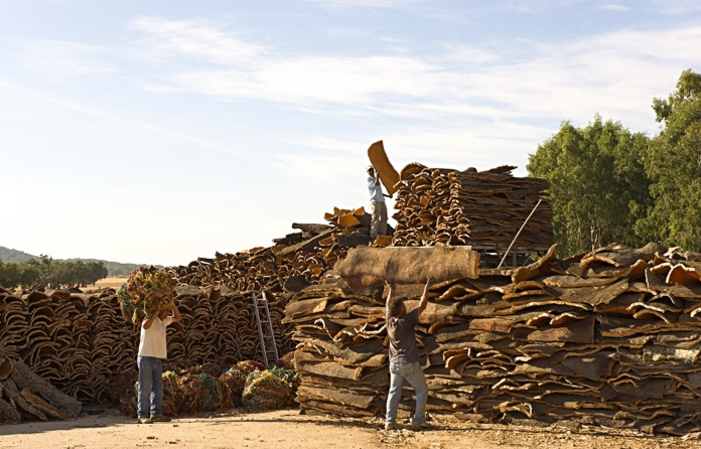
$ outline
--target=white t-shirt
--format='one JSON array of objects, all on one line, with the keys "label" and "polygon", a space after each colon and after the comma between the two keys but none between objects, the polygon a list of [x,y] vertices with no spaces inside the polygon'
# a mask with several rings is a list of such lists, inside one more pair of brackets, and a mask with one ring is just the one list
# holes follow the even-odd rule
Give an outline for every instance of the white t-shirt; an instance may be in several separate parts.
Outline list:
[{"label": "white t-shirt", "polygon": [[367,181],[370,198],[370,202],[383,202],[385,201],[381,185],[375,185],[376,179],[375,177],[368,177]]},{"label": "white t-shirt", "polygon": [[163,320],[156,316],[149,329],[145,329],[142,324],[141,329],[139,350],[138,355],[142,357],[153,357],[161,359],[167,359],[166,338],[166,328],[172,321],[172,316],[168,316]]}]

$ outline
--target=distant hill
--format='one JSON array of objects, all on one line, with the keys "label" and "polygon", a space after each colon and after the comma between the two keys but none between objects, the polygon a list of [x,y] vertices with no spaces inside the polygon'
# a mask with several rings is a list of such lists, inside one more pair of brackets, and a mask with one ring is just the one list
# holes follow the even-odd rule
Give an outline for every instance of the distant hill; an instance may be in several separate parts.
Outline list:
[{"label": "distant hill", "polygon": [[34,258],[39,258],[29,254],[22,251],[11,249],[1,246],[0,247],[0,260],[4,262],[15,263],[22,263]]},{"label": "distant hill", "polygon": [[[126,277],[135,269],[143,265],[141,264],[121,263],[95,259],[66,259],[69,261],[75,261],[80,260],[84,262],[102,262],[108,270],[108,275],[111,277]],[[26,262],[31,259],[39,259],[39,256],[32,255],[21,251],[0,246],[0,260],[4,262],[17,263],[21,263]]]}]

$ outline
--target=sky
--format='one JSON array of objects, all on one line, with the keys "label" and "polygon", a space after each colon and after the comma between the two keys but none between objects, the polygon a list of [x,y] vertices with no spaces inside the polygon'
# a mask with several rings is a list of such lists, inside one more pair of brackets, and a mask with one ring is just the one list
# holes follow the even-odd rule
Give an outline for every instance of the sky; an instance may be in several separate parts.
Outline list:
[{"label": "sky", "polygon": [[506,164],[518,166],[513,174],[526,177],[528,157],[567,120],[583,128],[598,114],[605,120],[618,121],[632,131],[654,136],[660,129],[650,105],[653,99],[671,94],[683,69],[701,70],[701,2],[694,0],[465,0],[461,1],[371,0],[184,1],[180,0],[0,0],[0,246],[61,258],[94,258],[120,262],[184,265],[198,257],[271,245],[273,239],[290,233],[292,222],[322,223],[332,207],[369,209],[366,181],[367,147],[380,139],[397,171],[412,161],[432,167],[482,170]]}]

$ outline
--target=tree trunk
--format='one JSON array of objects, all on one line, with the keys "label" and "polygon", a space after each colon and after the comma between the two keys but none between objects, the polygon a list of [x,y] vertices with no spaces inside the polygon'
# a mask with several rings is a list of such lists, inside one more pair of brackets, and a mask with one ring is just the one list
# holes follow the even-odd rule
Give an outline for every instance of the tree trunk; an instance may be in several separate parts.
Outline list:
[{"label": "tree trunk", "polygon": [[20,360],[14,361],[9,358],[0,358],[0,422],[19,423],[22,417],[19,408],[45,421],[48,416],[61,419],[71,419],[76,418],[82,409],[81,403],[72,397],[65,394],[53,386],[46,380],[37,375],[25,364]]},{"label": "tree trunk", "polygon": [[30,368],[20,360],[14,362],[14,370],[10,376],[20,390],[27,389],[34,394],[38,394],[70,419],[76,418],[80,413],[82,409],[82,404],[74,398],[60,391],[44,379],[32,372]]}]

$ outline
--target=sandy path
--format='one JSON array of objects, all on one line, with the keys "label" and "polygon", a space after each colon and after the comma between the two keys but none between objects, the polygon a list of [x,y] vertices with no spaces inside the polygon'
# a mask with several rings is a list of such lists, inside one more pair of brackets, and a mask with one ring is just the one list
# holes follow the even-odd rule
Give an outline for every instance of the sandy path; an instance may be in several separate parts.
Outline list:
[{"label": "sandy path", "polygon": [[222,415],[177,419],[170,423],[138,425],[115,410],[110,410],[94,416],[84,416],[75,421],[65,422],[34,422],[17,425],[0,425],[0,448],[47,448],[78,449],[154,447],[223,449],[234,448],[269,449],[280,448],[327,449],[408,448],[439,449],[467,448],[476,449],[569,449],[573,448],[590,449],[614,448],[619,449],[676,449],[699,448],[699,441],[676,438],[646,436],[636,432],[586,428],[574,432],[563,428],[530,428],[462,423],[438,423],[433,430],[421,432],[407,430],[388,432],[380,429],[380,423],[300,415],[297,409],[252,414],[232,412]]},{"label": "sandy path", "polygon": [[123,283],[127,281],[127,277],[109,277],[98,281],[94,284],[89,285],[80,289],[84,291],[98,289],[101,288],[111,288],[118,289]]}]

